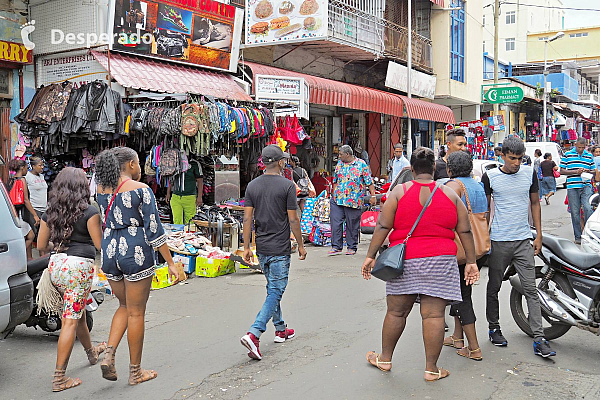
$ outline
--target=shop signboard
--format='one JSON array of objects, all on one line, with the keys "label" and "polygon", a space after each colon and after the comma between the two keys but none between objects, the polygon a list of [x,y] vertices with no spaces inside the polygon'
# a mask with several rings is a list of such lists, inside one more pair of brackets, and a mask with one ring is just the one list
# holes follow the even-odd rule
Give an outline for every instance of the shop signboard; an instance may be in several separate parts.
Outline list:
[{"label": "shop signboard", "polygon": [[309,115],[309,88],[304,78],[299,78],[282,76],[260,75],[255,75],[255,100],[280,103],[280,107],[276,107],[275,113],[278,115],[291,115],[295,114],[300,118],[308,119]]},{"label": "shop signboard", "polygon": [[281,43],[300,42],[326,38],[328,33],[328,0],[246,0],[245,15],[245,46],[261,46]]},{"label": "shop signboard", "polygon": [[109,20],[110,35],[115,38],[111,43],[111,50],[131,53],[210,68],[235,72],[237,67],[243,20],[243,11],[233,6],[212,0],[111,0]]},{"label": "shop signboard", "polygon": [[522,101],[524,96],[523,88],[518,87],[499,87],[495,88],[491,88],[485,93],[484,97],[485,101],[492,104],[505,103],[517,103]]},{"label": "shop signboard", "polygon": [[84,84],[97,80],[109,81],[108,73],[93,56],[84,51],[80,52],[69,53],[65,55],[54,55],[41,57],[35,61],[37,62],[38,85],[45,85],[67,81],[71,81],[76,89]]},{"label": "shop signboard", "polygon": [[31,64],[33,61],[33,52],[27,49],[24,44],[11,42],[0,40],[0,61],[3,61],[20,64]]},{"label": "shop signboard", "polygon": [[[436,80],[435,76],[426,74],[413,69],[411,72],[411,94],[424,98],[435,99]],[[388,66],[385,83],[385,86],[391,88],[404,92],[408,92],[408,68],[405,66],[391,61],[388,62]]]}]

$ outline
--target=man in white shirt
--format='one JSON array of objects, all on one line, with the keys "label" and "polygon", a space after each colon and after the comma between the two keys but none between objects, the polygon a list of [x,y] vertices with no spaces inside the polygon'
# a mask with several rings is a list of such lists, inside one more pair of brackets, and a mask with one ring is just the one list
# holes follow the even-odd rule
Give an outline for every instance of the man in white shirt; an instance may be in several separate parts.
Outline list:
[{"label": "man in white shirt", "polygon": [[410,163],[404,155],[403,149],[403,145],[401,143],[397,143],[394,147],[394,157],[388,161],[387,169],[388,175],[388,181],[392,182],[399,173],[406,167],[410,167]]}]

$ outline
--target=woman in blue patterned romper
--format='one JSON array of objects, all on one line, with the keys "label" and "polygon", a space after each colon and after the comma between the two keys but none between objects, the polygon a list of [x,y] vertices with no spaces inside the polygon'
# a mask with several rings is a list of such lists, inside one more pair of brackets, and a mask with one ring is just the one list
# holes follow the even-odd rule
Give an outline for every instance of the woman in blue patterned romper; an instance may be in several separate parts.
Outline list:
[{"label": "woman in blue patterned romper", "polygon": [[96,178],[98,185],[97,199],[105,226],[102,242],[102,270],[111,282],[111,286],[120,303],[112,321],[108,344],[101,367],[103,378],[116,381],[115,352],[126,330],[130,356],[130,366],[129,385],[135,385],[155,378],[158,374],[152,370],[143,370],[140,366],[144,335],[144,316],[154,270],[155,258],[155,249],[159,251],[168,264],[170,275],[178,280],[178,275],[166,242],[166,236],[159,217],[153,193],[147,185],[137,182],[141,174],[138,156],[134,150],[126,147],[119,147],[102,152],[96,159]]}]

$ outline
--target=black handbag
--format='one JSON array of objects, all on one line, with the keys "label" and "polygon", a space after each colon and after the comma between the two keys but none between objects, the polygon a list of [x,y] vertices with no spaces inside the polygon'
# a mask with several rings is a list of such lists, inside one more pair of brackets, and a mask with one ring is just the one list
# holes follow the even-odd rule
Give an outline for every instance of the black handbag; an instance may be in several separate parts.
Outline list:
[{"label": "black handbag", "polygon": [[430,204],[435,193],[439,186],[436,184],[417,219],[403,242],[389,248],[382,252],[376,260],[375,265],[371,273],[371,275],[384,281],[388,281],[398,277],[404,273],[404,264],[406,252],[406,243],[416,228],[426,209]]}]

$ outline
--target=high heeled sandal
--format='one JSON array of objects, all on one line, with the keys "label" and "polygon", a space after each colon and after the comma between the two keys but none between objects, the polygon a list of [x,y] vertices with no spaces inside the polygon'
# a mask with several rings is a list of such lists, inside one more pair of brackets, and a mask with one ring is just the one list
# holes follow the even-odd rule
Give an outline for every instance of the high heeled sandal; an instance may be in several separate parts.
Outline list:
[{"label": "high heeled sandal", "polygon": [[[438,368],[438,372],[426,371],[424,372],[432,375],[436,375],[438,376],[434,379],[428,379],[424,378],[426,382],[434,382],[447,377],[451,374],[450,373],[449,371],[442,368]],[[446,372],[446,375],[443,375],[442,377],[442,371]]]},{"label": "high heeled sandal", "polygon": [[130,363],[129,385],[136,385],[156,378],[158,374],[153,370],[147,370],[141,369],[140,364],[135,365]]},{"label": "high heeled sandal", "polygon": [[105,379],[112,381],[116,381],[118,379],[115,364],[115,357],[116,349],[112,346],[107,346],[104,352],[104,358],[101,364],[102,376]]},{"label": "high heeled sandal", "polygon": [[88,360],[91,365],[95,365],[98,362],[100,354],[101,354],[105,351],[107,346],[106,342],[103,342],[96,346],[92,346],[91,348],[85,350]]},{"label": "high heeled sandal", "polygon": [[79,378],[75,379],[69,377],[65,377],[66,370],[55,369],[52,384],[52,392],[58,392],[78,386],[82,383]]},{"label": "high heeled sandal", "polygon": [[[445,346],[449,346],[453,347],[457,349],[460,349],[465,346],[464,345],[464,338],[455,338],[454,335],[450,335],[449,337],[445,338],[444,341],[443,345]],[[456,345],[456,342],[462,342],[463,344],[463,346],[460,346],[460,347]],[[448,338],[452,340],[452,343],[446,342],[446,339],[448,339]]]}]

